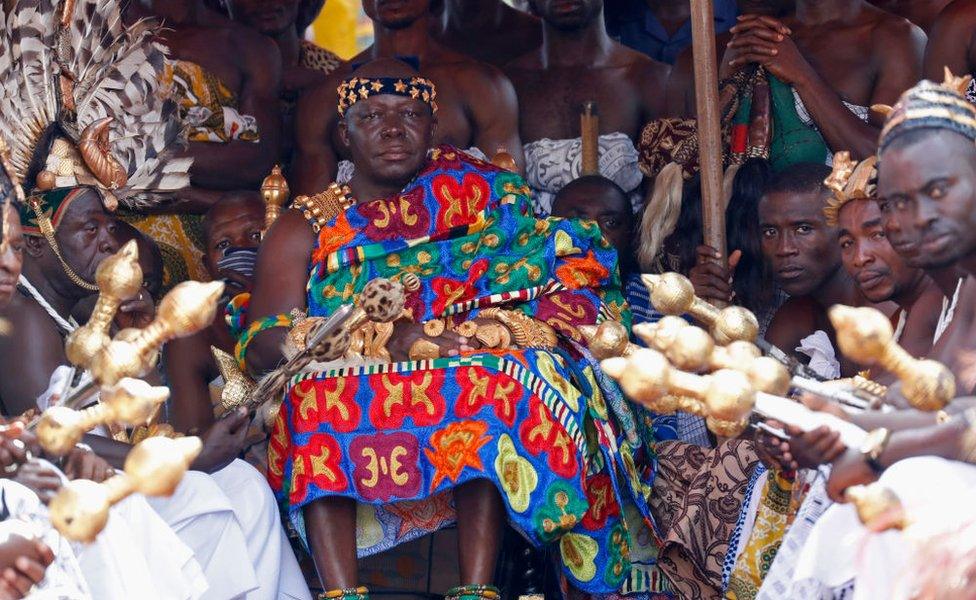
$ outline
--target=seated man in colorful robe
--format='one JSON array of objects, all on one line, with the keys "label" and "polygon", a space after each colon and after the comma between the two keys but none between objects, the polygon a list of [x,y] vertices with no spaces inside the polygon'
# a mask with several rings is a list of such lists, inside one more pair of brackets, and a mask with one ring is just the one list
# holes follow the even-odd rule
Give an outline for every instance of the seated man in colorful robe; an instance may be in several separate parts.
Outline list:
[{"label": "seated man in colorful robe", "polygon": [[237,355],[256,374],[280,363],[284,329],[294,308],[320,318],[355,300],[369,280],[380,277],[403,281],[407,290],[405,316],[386,329],[376,326],[364,360],[330,364],[290,385],[271,435],[268,477],[309,545],[328,598],[365,598],[369,593],[358,585],[356,554],[375,553],[458,520],[461,583],[447,598],[496,598],[491,581],[505,517],[536,546],[556,541],[569,585],[593,593],[616,592],[630,573],[630,532],[621,519],[623,499],[641,486],[630,455],[611,451],[619,443],[608,421],[605,393],[614,387],[599,385],[575,326],[606,318],[625,319],[613,252],[593,224],[534,219],[523,179],[445,145],[428,153],[435,125],[433,85],[401,60],[383,59],[364,65],[340,86],[340,135],[357,168],[347,188],[335,186],[313,198],[300,200],[275,223],[260,250],[248,326]]}]

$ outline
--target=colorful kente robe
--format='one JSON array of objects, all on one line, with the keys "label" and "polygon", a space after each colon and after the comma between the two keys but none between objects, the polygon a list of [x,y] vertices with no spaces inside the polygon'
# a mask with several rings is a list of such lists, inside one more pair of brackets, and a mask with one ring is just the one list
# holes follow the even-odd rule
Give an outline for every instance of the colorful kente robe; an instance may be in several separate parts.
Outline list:
[{"label": "colorful kente robe", "polygon": [[518,310],[552,325],[564,337],[556,350],[508,349],[426,361],[362,365],[300,375],[291,381],[272,433],[269,449],[269,480],[301,532],[303,506],[322,497],[343,496],[359,501],[358,544],[360,555],[371,554],[445,526],[454,520],[451,489],[473,479],[490,479],[498,488],[512,525],[536,545],[555,544],[571,586],[592,593],[615,592],[632,576],[629,555],[631,532],[623,518],[622,505],[635,507],[638,522],[647,514],[645,486],[641,483],[627,438],[616,435],[609,412],[625,405],[575,339],[575,325],[611,318],[628,320],[615,271],[616,256],[593,223],[532,217],[528,188],[520,177],[446,146],[433,150],[428,164],[402,192],[392,198],[354,205],[321,229],[312,256],[307,299],[309,315],[323,316],[353,301],[366,283],[378,277],[399,278],[410,272],[421,280],[420,290],[408,294],[406,306],[416,322],[452,315],[463,321],[489,305]]}]

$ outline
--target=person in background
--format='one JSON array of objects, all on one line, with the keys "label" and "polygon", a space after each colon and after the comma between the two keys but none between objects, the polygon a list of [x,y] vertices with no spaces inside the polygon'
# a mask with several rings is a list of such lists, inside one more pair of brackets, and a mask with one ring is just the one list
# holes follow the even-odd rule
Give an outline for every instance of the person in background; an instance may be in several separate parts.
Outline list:
[{"label": "person in background", "polygon": [[331,75],[328,81],[309,90],[299,102],[296,115],[296,152],[291,175],[292,188],[296,193],[309,195],[321,192],[332,182],[344,184],[352,180],[354,168],[341,141],[338,132],[339,119],[337,87],[358,65],[373,59],[394,58],[407,61],[424,72],[436,85],[438,113],[435,140],[436,144],[446,143],[459,148],[474,149],[485,157],[490,157],[502,149],[513,157],[519,169],[525,167],[519,137],[517,100],[511,82],[495,67],[472,59],[439,43],[430,32],[432,0],[408,0],[392,3],[379,0],[365,0],[363,8],[375,26],[373,44]]},{"label": "person in background", "polygon": [[944,8],[954,0],[868,0],[874,5],[886,11],[904,18],[920,27],[931,39],[935,39],[933,35],[933,27]]},{"label": "person in background", "polygon": [[544,216],[550,213],[554,195],[565,185],[581,175],[580,112],[585,102],[595,101],[599,115],[599,174],[612,180],[628,193],[635,211],[643,205],[642,175],[637,165],[636,140],[644,123],[659,116],[664,106],[662,90],[667,78],[669,67],[611,40],[604,26],[604,0],[579,0],[569,3],[556,0],[532,0],[532,8],[543,19],[543,46],[516,59],[505,68],[518,94],[520,135],[525,144],[526,178],[533,191],[533,203],[537,214]]},{"label": "person in background", "polygon": [[515,58],[538,47],[542,42],[542,30],[540,20],[525,11],[511,7],[502,0],[442,0],[443,8],[439,17],[431,21],[432,32],[439,42],[455,51],[500,68]]},{"label": "person in background", "polygon": [[280,96],[282,103],[281,162],[287,166],[290,162],[294,146],[295,125],[294,120],[295,107],[299,97],[306,90],[324,82],[329,74],[336,70],[342,62],[338,56],[303,37],[305,31],[321,10],[325,0],[227,0],[231,17],[275,41],[281,55],[282,69]]},{"label": "person in background", "polygon": [[[929,42],[925,54],[923,77],[933,81],[942,81],[946,67],[955,75],[976,74],[976,10],[976,0],[953,0],[939,15],[932,27]],[[972,103],[976,103],[976,84],[971,83],[966,92],[966,97]]]},{"label": "person in background", "polygon": [[[690,2],[686,0],[621,0],[609,3],[606,16],[608,32],[615,40],[660,62],[674,64],[681,53],[691,46]],[[735,0],[715,0],[714,5],[714,26],[716,34],[724,33],[735,25],[738,12]]]}]

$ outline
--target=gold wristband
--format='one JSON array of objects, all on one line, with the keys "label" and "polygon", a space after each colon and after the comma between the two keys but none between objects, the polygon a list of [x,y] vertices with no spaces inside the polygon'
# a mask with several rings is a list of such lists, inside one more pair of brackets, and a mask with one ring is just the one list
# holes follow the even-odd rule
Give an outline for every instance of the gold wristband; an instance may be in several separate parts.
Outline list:
[{"label": "gold wristband", "polygon": [[487,348],[506,348],[510,346],[512,342],[511,335],[507,327],[497,322],[492,322],[478,326],[475,337],[481,344]]},{"label": "gold wristband", "polygon": [[434,338],[441,336],[446,328],[444,320],[440,319],[433,319],[423,323],[423,330],[425,335],[429,337]]}]

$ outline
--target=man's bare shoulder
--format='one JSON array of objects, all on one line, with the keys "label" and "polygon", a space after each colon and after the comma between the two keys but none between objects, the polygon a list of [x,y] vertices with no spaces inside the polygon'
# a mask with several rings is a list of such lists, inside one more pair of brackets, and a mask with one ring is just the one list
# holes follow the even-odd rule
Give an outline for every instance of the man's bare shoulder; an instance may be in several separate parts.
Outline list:
[{"label": "man's bare shoulder", "polygon": [[937,23],[972,24],[976,23],[976,0],[955,0],[947,5],[939,14],[937,18]]},{"label": "man's bare shoulder", "polygon": [[432,77],[436,75],[438,71],[449,71],[454,83],[467,99],[479,103],[510,86],[511,82],[507,75],[493,65],[465,57],[459,61],[442,65],[438,68],[432,66]]},{"label": "man's bare shoulder", "polygon": [[7,320],[13,328],[13,335],[7,336],[0,336],[0,345],[9,348],[22,346],[53,343],[62,344],[61,336],[53,320],[38,303],[18,293],[12,297],[7,307],[0,312],[0,317]]},{"label": "man's bare shoulder", "polygon": [[789,299],[777,310],[772,319],[765,336],[768,341],[786,351],[792,351],[802,338],[813,333],[819,326],[823,312],[822,307],[811,299],[803,297],[795,297]]},{"label": "man's bare shoulder", "polygon": [[873,24],[872,31],[872,41],[874,48],[889,53],[893,47],[910,47],[920,44],[924,47],[927,37],[922,29],[905,18],[874,7],[866,4],[865,12]]}]

